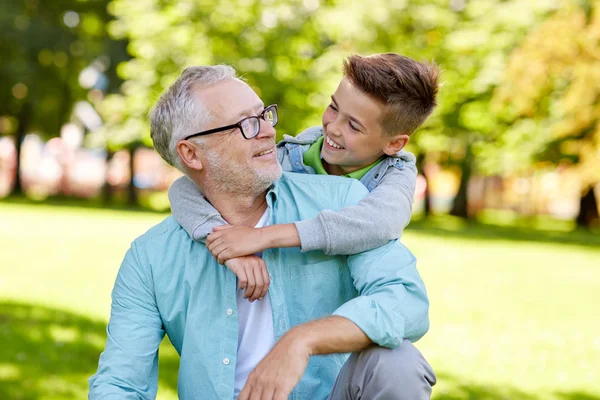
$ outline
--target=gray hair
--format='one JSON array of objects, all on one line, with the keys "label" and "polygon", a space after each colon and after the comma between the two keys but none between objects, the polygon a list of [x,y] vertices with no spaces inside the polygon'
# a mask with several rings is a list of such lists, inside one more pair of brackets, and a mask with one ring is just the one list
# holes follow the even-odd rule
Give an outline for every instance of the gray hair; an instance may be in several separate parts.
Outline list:
[{"label": "gray hair", "polygon": [[176,151],[176,143],[185,137],[201,130],[213,117],[210,111],[194,94],[194,90],[201,86],[208,86],[227,79],[238,79],[236,71],[230,66],[224,65],[214,66],[195,66],[186,68],[178,78],[161,96],[149,113],[151,137],[156,150],[167,163],[183,171],[183,165]]}]

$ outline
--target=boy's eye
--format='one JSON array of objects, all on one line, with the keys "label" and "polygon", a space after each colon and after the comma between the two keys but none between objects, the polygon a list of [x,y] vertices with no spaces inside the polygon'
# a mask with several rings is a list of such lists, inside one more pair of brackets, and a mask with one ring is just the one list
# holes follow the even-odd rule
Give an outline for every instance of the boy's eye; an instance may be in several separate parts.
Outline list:
[{"label": "boy's eye", "polygon": [[337,112],[337,108],[332,104],[330,103],[328,107],[332,109],[332,110]]},{"label": "boy's eye", "polygon": [[350,128],[354,131],[359,131],[359,128],[356,126],[350,121],[349,124]]}]

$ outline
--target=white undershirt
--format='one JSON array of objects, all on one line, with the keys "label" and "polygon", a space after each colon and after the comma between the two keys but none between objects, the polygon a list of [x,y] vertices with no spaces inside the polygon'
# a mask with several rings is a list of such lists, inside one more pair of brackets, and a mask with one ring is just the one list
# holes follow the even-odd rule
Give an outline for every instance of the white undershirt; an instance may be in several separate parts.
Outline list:
[{"label": "white undershirt", "polygon": [[[246,299],[243,298],[244,291],[238,289],[236,295],[239,327],[237,359],[235,373],[234,396],[234,400],[237,399],[249,375],[260,361],[262,360],[275,344],[272,311],[269,295],[265,296],[262,301],[255,301],[251,303]],[[268,220],[269,210],[267,210],[256,225],[257,228],[265,226]],[[262,256],[259,252],[258,257]]]}]

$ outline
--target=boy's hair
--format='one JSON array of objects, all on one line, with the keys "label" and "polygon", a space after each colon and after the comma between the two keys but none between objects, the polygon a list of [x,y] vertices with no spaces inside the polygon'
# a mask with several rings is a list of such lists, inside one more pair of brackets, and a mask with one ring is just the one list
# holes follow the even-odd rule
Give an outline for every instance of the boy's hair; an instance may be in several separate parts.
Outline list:
[{"label": "boy's hair", "polygon": [[386,135],[406,134],[410,135],[424,122],[437,106],[436,98],[438,89],[439,68],[433,63],[423,63],[395,53],[385,53],[364,57],[354,54],[344,61],[343,68],[344,76],[351,81],[354,86],[385,105],[380,122]]}]

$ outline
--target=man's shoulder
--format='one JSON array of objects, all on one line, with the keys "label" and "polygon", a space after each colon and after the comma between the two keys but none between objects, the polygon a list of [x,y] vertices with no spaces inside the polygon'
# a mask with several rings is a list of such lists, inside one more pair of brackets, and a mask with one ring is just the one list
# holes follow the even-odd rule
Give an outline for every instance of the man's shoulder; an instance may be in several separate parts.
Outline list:
[{"label": "man's shoulder", "polygon": [[301,197],[309,198],[313,201],[318,200],[323,203],[323,207],[328,207],[328,204],[336,204],[334,203],[346,204],[349,200],[351,204],[364,197],[369,193],[365,186],[356,179],[345,177],[326,175],[305,174],[289,172],[284,172],[279,182],[280,191],[284,190],[289,191],[292,196],[297,200]]},{"label": "man's shoulder", "polygon": [[169,216],[159,223],[155,225],[143,234],[134,240],[134,244],[138,246],[149,246],[153,247],[163,245],[168,245],[169,240],[164,240],[167,238],[171,238],[175,241],[184,242],[186,239],[191,240],[185,231],[172,215]]}]

